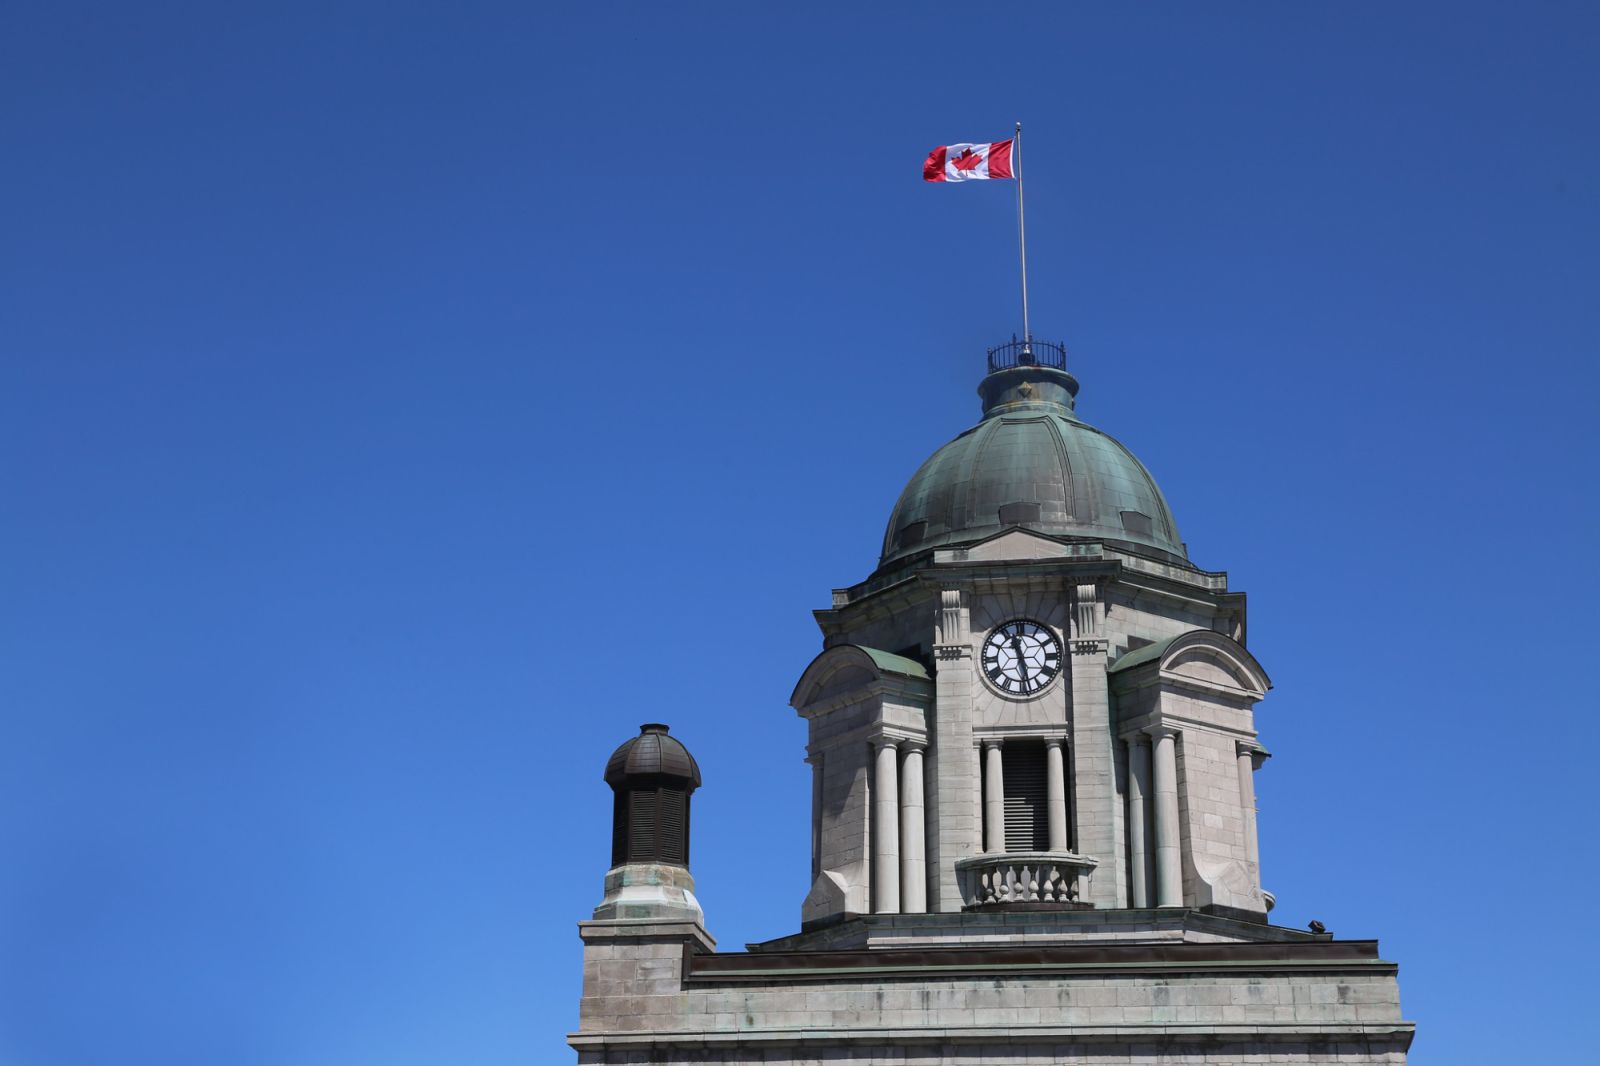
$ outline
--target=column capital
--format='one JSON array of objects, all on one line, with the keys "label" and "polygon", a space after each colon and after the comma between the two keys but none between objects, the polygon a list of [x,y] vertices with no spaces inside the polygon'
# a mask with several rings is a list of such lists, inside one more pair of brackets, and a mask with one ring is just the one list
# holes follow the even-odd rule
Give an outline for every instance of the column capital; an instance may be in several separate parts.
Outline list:
[{"label": "column capital", "polygon": [[1179,727],[1167,724],[1156,724],[1145,727],[1142,731],[1155,739],[1160,739],[1164,737],[1176,737],[1182,731]]},{"label": "column capital", "polygon": [[981,745],[984,750],[991,748],[1003,748],[1004,738],[992,736],[983,736],[978,738]]},{"label": "column capital", "polygon": [[961,644],[967,636],[967,620],[964,616],[963,590],[960,586],[944,585],[939,590],[939,606],[937,618],[937,638],[935,644],[943,646],[953,646]]},{"label": "column capital", "polygon": [[1266,759],[1271,757],[1271,753],[1263,746],[1254,740],[1241,740],[1236,742],[1236,753],[1238,757],[1248,756],[1252,762],[1253,769],[1259,769]]},{"label": "column capital", "polygon": [[1075,583],[1073,589],[1073,599],[1074,607],[1072,640],[1079,642],[1094,640],[1098,642],[1102,635],[1098,598],[1098,583],[1092,580]]},{"label": "column capital", "polygon": [[897,749],[901,742],[901,738],[880,734],[870,738],[870,742],[875,750],[880,750],[887,749],[892,751]]},{"label": "column capital", "polygon": [[907,754],[914,753],[922,754],[927,750],[928,744],[925,739],[911,738],[900,738],[895,740],[901,751]]},{"label": "column capital", "polygon": [[1142,730],[1135,730],[1135,731],[1123,734],[1118,738],[1131,747],[1145,743],[1149,737],[1148,733]]},{"label": "column capital", "polygon": [[1045,736],[1044,742],[1047,749],[1057,749],[1064,748],[1068,742],[1068,738],[1059,735],[1055,736]]}]

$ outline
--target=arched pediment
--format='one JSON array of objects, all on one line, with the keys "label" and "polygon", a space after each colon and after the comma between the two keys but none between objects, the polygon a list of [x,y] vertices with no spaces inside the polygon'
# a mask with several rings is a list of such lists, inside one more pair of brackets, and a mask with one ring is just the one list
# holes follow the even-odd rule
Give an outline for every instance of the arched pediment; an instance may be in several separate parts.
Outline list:
[{"label": "arched pediment", "polygon": [[1227,636],[1208,630],[1198,630],[1183,634],[1173,640],[1160,661],[1160,671],[1164,679],[1195,681],[1207,686],[1238,689],[1253,699],[1261,699],[1271,687],[1271,681],[1253,655],[1240,644]]},{"label": "arched pediment", "polygon": [[1260,700],[1272,686],[1270,679],[1255,657],[1239,643],[1226,635],[1210,630],[1192,630],[1155,644],[1134,650],[1121,657],[1111,668],[1112,673],[1152,668],[1164,682],[1187,683],[1210,689],[1232,691],[1253,700]]},{"label": "arched pediment", "polygon": [[811,662],[803,673],[792,694],[790,704],[798,711],[823,701],[875,683],[895,679],[912,683],[931,684],[927,669],[914,660],[877,649],[851,644],[843,644],[826,649]]}]

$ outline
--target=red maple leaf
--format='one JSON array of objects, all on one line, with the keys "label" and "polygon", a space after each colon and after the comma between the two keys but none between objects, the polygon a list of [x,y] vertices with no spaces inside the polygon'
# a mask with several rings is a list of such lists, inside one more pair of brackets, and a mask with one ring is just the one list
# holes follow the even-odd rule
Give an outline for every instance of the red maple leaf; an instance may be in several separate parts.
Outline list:
[{"label": "red maple leaf", "polygon": [[983,160],[983,156],[973,152],[971,147],[963,148],[963,152],[952,161],[955,169],[963,171],[975,169]]}]

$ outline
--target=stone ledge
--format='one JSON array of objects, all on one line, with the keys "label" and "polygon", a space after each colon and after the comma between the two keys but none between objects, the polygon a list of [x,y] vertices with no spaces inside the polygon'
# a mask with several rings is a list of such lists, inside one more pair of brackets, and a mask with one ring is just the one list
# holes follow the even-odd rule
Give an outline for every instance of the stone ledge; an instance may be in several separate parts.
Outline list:
[{"label": "stone ledge", "polygon": [[881,977],[1019,976],[1092,974],[1335,973],[1396,974],[1399,967],[1378,957],[1377,941],[1361,940],[1304,942],[1112,944],[999,944],[983,947],[898,948],[709,954],[691,954],[685,959],[684,984],[828,980]]},{"label": "stone ledge", "polygon": [[582,921],[577,922],[580,936],[585,942],[608,940],[647,941],[690,941],[700,945],[705,952],[714,952],[716,941],[699,923],[684,921],[668,921],[644,918],[622,918]]},{"label": "stone ledge", "polygon": [[745,945],[748,952],[760,954],[811,950],[883,949],[911,945],[922,947],[988,944],[1013,929],[1025,930],[1032,943],[1128,943],[1126,932],[1136,926],[1145,931],[1139,942],[1182,941],[1189,933],[1222,938],[1239,943],[1329,941],[1333,936],[1255,922],[1244,922],[1187,908],[1098,908],[1087,910],[1052,909],[1047,912],[1027,912],[1006,907],[989,911],[933,912],[921,914],[847,915],[799,933]]},{"label": "stone ledge", "polygon": [[684,977],[685,986],[727,985],[775,982],[816,982],[886,978],[943,978],[965,976],[1012,978],[1048,976],[1097,975],[1133,976],[1140,975],[1190,976],[1228,974],[1274,975],[1293,974],[1369,974],[1397,976],[1398,964],[1376,961],[1365,963],[1354,961],[1335,963],[1278,963],[1249,961],[1193,963],[1018,964],[927,966],[905,966],[881,965],[857,968],[807,968],[691,973]]},{"label": "stone ledge", "polygon": [[745,1029],[737,1031],[685,1030],[666,1032],[593,1031],[568,1033],[567,1043],[576,1050],[612,1047],[707,1047],[736,1045],[847,1044],[859,1046],[869,1044],[1021,1042],[1098,1043],[1110,1042],[1173,1043],[1184,1040],[1257,1041],[1310,1043],[1352,1038],[1398,1040],[1408,1048],[1416,1029],[1413,1021],[1375,1023],[1333,1023],[1313,1026],[1306,1023],[1263,1023],[1225,1025],[1159,1023],[1142,1025],[1063,1026],[1059,1025],[1011,1025],[958,1027],[830,1028],[810,1027]]}]

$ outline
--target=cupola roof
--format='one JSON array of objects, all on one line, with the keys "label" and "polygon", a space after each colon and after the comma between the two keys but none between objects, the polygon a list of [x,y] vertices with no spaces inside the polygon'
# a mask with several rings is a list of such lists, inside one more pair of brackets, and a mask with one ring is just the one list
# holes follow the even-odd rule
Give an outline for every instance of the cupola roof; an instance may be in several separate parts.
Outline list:
[{"label": "cupola roof", "polygon": [[669,735],[669,726],[658,723],[648,723],[640,726],[640,734],[621,745],[613,752],[606,766],[604,780],[617,790],[633,782],[659,782],[663,779],[679,781],[687,785],[690,792],[701,784],[700,772],[693,757],[682,743]]},{"label": "cupola roof", "polygon": [[1034,341],[1009,345],[990,351],[990,372],[978,386],[983,403],[983,420],[936,451],[916,472],[896,502],[886,531],[879,569],[928,549],[974,543],[1012,526],[1055,536],[1107,542],[1186,562],[1186,552],[1170,510],[1156,482],[1136,457],[1116,439],[1083,421],[1074,411],[1079,382],[1065,370],[1065,350],[1061,346]]}]

